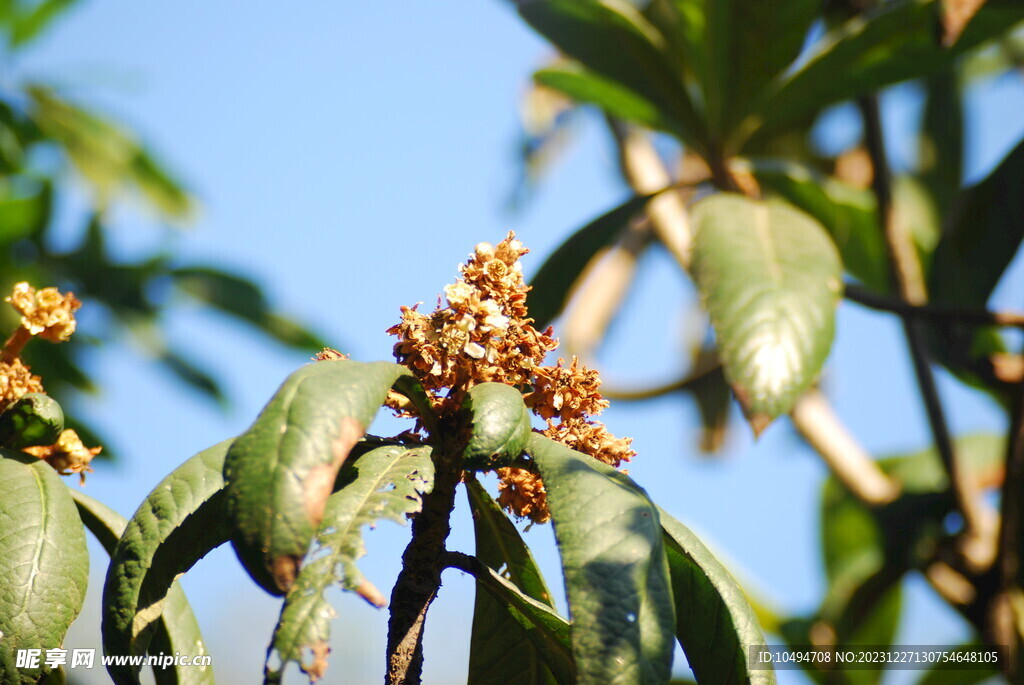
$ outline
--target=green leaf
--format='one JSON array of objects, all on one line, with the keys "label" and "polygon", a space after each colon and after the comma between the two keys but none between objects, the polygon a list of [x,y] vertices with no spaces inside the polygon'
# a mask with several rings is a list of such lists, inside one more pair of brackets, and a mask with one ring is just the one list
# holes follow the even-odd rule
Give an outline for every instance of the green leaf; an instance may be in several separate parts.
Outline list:
[{"label": "green leaf", "polygon": [[531,289],[527,298],[529,312],[539,330],[546,328],[562,311],[568,302],[574,285],[584,269],[594,256],[612,244],[621,233],[628,228],[629,223],[645,206],[651,196],[636,196],[597,218],[578,230],[561,244],[545,261],[530,282]]},{"label": "green leaf", "polygon": [[0,632],[0,681],[11,684],[34,683],[47,668],[21,669],[16,668],[16,654],[19,649],[52,649],[60,646],[70,625],[81,610],[88,581],[89,560],[84,531],[67,488],[50,464],[18,452],[0,450],[0,482],[5,490],[0,503]]},{"label": "green leaf", "polygon": [[468,412],[471,432],[468,443],[464,451],[464,465],[469,470],[489,470],[499,467],[509,466],[511,462],[521,456],[531,432],[530,414],[524,403],[522,394],[514,387],[501,383],[480,383],[470,389],[463,407]]},{"label": "green leaf", "polygon": [[815,0],[797,0],[771,3],[760,0],[672,0],[671,4],[675,10],[672,23],[700,84],[709,127],[714,138],[723,143],[736,125],[749,110],[750,103],[797,58],[807,33],[820,10],[821,3]]},{"label": "green leaf", "polygon": [[30,446],[51,445],[55,443],[64,429],[64,416],[60,405],[48,395],[41,393],[27,393],[15,402],[0,415],[0,445],[13,449],[19,449]]},{"label": "green leaf", "polygon": [[946,70],[960,54],[984,41],[1005,33],[1024,18],[1024,6],[1012,0],[991,1],[977,14],[955,46],[948,49],[941,45],[936,32],[938,3],[934,0],[901,0],[880,4],[875,11],[852,18],[823,37],[811,56],[802,66],[779,81],[776,89],[756,104],[755,112],[744,124],[745,133],[753,133],[762,138],[773,134],[805,116],[832,104],[873,92],[900,81],[924,77]]},{"label": "green leaf", "polygon": [[577,63],[570,62],[536,71],[533,78],[537,83],[561,92],[576,102],[595,105],[611,116],[641,125],[650,129],[668,132],[682,138],[686,135],[679,127],[679,122],[667,117],[667,113],[649,100],[616,82],[589,71]]},{"label": "green leaf", "polygon": [[166,217],[172,219],[186,219],[193,210],[191,199],[174,179],[158,165],[150,153],[130,134],[104,118],[66,101],[51,89],[38,84],[31,84],[24,89],[30,101],[29,116],[38,127],[44,137],[58,144],[75,168],[92,187],[97,196],[96,207],[105,207],[112,198],[127,191],[133,191]]},{"label": "green leaf", "polygon": [[[186,597],[176,580],[168,590],[162,613],[150,645],[150,654],[172,654],[177,653],[195,656],[208,654],[199,626]],[[77,490],[70,490],[83,523],[112,557],[118,541],[129,523],[125,518],[97,500]],[[206,685],[215,683],[212,666],[177,666],[166,668],[154,665],[153,672],[158,685]]]},{"label": "green leaf", "polygon": [[751,645],[764,645],[766,641],[754,611],[737,583],[725,568],[687,527],[659,508],[676,610],[676,635],[687,656],[688,663],[699,681],[727,685],[733,684],[766,685],[775,682],[774,671],[753,669],[749,664]]},{"label": "green leaf", "polygon": [[[961,192],[952,202],[946,229],[935,250],[929,276],[929,291],[932,300],[938,303],[983,309],[1024,240],[1024,202],[1019,191],[1024,181],[1024,142],[1020,142],[985,179]],[[994,375],[990,356],[1006,349],[1001,335],[997,328],[970,326],[956,321],[942,326],[934,325],[928,327],[936,357],[967,383],[995,392],[996,397],[1004,400],[1010,389]]]},{"label": "green leaf", "polygon": [[1019,191],[1024,185],[1024,142],[1020,142],[984,180],[964,190],[956,201],[949,227],[936,248],[929,286],[932,299],[947,304],[981,307],[985,305],[1024,239],[1024,195]]},{"label": "green leaf", "polygon": [[[378,520],[385,518],[404,525],[407,515],[419,512],[422,505],[421,496],[432,489],[434,468],[429,447],[383,446],[362,455],[342,473],[343,486],[328,499],[323,519],[310,552],[285,600],[268,654],[264,682],[278,684],[288,663],[294,661],[313,679],[321,677],[325,668],[330,621],[336,615],[322,594],[335,582],[374,601],[362,588],[365,581],[355,562],[366,553],[362,535],[363,526],[374,526]],[[308,651],[316,656],[313,662],[306,661]]]},{"label": "green leaf", "polygon": [[805,214],[780,201],[762,202],[731,194],[719,194],[698,202],[693,211],[694,240],[693,275],[711,318],[726,375],[756,433],[779,415],[788,412],[798,397],[816,380],[830,349],[834,332],[834,313],[841,289],[841,266],[836,249],[821,225]]},{"label": "green leaf", "polygon": [[732,406],[732,395],[722,369],[720,366],[697,378],[689,386],[687,390],[693,398],[699,413],[701,425],[701,433],[699,447],[702,452],[711,453],[718,451],[724,442],[728,430],[730,410]]},{"label": "green leaf", "polygon": [[964,100],[959,69],[952,69],[935,75],[924,81],[925,99],[918,150],[918,172],[940,214],[946,216],[952,199],[961,188],[965,148],[964,133]]},{"label": "green leaf", "polygon": [[201,368],[181,354],[170,349],[164,349],[162,353],[157,357],[160,364],[179,380],[194,390],[224,406],[227,402],[227,398],[222,389],[219,382],[209,373]]},{"label": "green leaf", "polygon": [[[474,557],[456,553],[448,553],[447,565],[471,574],[477,581],[478,586],[486,590],[497,607],[505,612],[507,617],[518,624],[522,634],[526,635],[539,657],[550,670],[557,683],[570,684],[590,681],[577,681],[571,649],[570,624],[545,603],[536,600],[525,594],[509,580]],[[509,682],[506,678],[497,682]]]},{"label": "green leaf", "polygon": [[13,194],[9,189],[5,189],[3,197],[0,197],[0,245],[9,245],[19,240],[37,235],[49,220],[52,201],[52,186],[48,183],[43,183],[34,194]]},{"label": "green leaf", "polygon": [[780,196],[818,221],[828,232],[841,255],[844,268],[867,287],[882,293],[889,292],[889,279],[885,240],[878,223],[875,198],[871,191],[856,188],[799,163],[770,160],[757,160],[752,163],[752,170],[761,186]]},{"label": "green leaf", "polygon": [[675,621],[674,606],[657,510],[643,490],[624,474],[603,463],[572,450],[544,436],[533,433],[526,449],[537,464],[545,485],[561,559],[572,619],[573,652],[580,683],[665,683],[671,671]]},{"label": "green leaf", "polygon": [[[193,456],[160,482],[143,502],[130,520],[113,553],[104,588],[102,629],[104,652],[109,655],[140,655],[146,653],[163,610],[172,610],[170,589],[175,579],[190,568],[207,553],[228,540],[230,531],[226,518],[224,483],[222,476],[224,458],[233,440],[226,440]],[[106,668],[117,685],[138,683],[138,667],[111,664]]]},{"label": "green leaf", "polygon": [[595,0],[528,0],[519,4],[519,13],[532,27],[551,41],[560,51],[579,62],[590,72],[628,92],[630,102],[647,101],[666,117],[675,122],[672,128],[687,144],[698,150],[703,150],[703,124],[674,66],[663,36],[629,3]]},{"label": "green leaf", "polygon": [[283,594],[291,587],[316,529],[320,523],[336,477],[352,447],[360,440],[397,379],[410,372],[396,364],[383,362],[371,363],[337,360],[309,364],[289,376],[252,425],[232,446],[224,464],[229,521],[233,531],[231,544],[254,580],[271,594]]},{"label": "green leaf", "polygon": [[[475,601],[470,649],[468,684],[499,685],[510,681],[527,685],[546,685],[557,682],[545,662],[544,654],[534,646],[523,626],[522,618],[513,615],[513,609],[498,601],[487,591],[481,592],[478,587]],[[467,484],[467,493],[473,516],[476,545],[475,557],[486,566],[495,570],[526,595],[554,609],[550,594],[528,548],[510,520],[477,480],[469,480]],[[570,665],[569,643],[566,639],[564,654]]]},{"label": "green leaf", "polygon": [[171,275],[177,286],[190,295],[225,313],[245,321],[284,344],[305,349],[321,349],[326,346],[320,338],[293,321],[274,311],[260,287],[254,281],[212,267],[192,266],[172,270]]},{"label": "green leaf", "polygon": [[31,41],[41,34],[51,25],[53,21],[75,4],[77,0],[43,0],[30,6],[27,10],[15,10],[10,27],[10,49],[16,49]]}]

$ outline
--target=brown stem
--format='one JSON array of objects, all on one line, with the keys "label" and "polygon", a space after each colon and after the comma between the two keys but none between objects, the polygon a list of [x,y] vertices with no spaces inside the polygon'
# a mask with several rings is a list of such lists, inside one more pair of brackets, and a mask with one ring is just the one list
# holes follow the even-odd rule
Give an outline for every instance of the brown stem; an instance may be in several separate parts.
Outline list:
[{"label": "brown stem", "polygon": [[19,357],[24,347],[27,343],[32,338],[32,334],[23,326],[19,326],[7,340],[0,356],[0,362],[9,364]]},{"label": "brown stem", "polygon": [[[612,118],[608,122],[617,144],[620,170],[624,179],[637,194],[646,195],[674,185],[671,175],[645,133],[636,129],[632,129]],[[647,211],[654,233],[684,271],[689,271],[692,245],[692,235],[684,200],[678,193],[669,192],[660,194],[648,204]]]},{"label": "brown stem", "polygon": [[[903,317],[903,323],[912,362],[937,451],[949,476],[953,498],[965,521],[962,554],[973,567],[981,567],[990,562],[994,550],[986,533],[988,526],[976,486],[955,457],[952,441],[932,371],[924,331],[919,320]],[[860,98],[859,104],[864,124],[866,145],[873,167],[872,188],[876,198],[879,222],[884,232],[892,281],[899,296],[910,305],[923,306],[928,301],[920,263],[906,227],[897,220],[893,209],[891,176],[885,148],[877,96],[870,95]]]},{"label": "brown stem", "polygon": [[446,540],[450,532],[450,516],[453,509],[456,489],[460,479],[460,460],[449,455],[461,453],[459,449],[442,449],[435,461],[435,479],[432,491],[423,497],[423,509],[412,522],[412,538],[403,555],[403,566],[391,595],[387,653],[388,657],[387,685],[418,685],[421,681],[423,661],[422,639],[427,610],[439,591]]},{"label": "brown stem", "polygon": [[621,388],[602,386],[601,393],[605,398],[626,401],[639,401],[653,398],[685,390],[711,373],[721,368],[720,362],[710,357],[703,364],[699,363],[688,371],[686,375],[674,381],[665,384],[644,388]]},{"label": "brown stem", "polygon": [[877,310],[890,312],[901,316],[938,322],[949,322],[954,321],[969,324],[1024,328],[1024,313],[1008,312],[995,312],[977,309],[966,309],[961,307],[930,304],[914,305],[902,300],[880,295],[854,285],[847,284],[845,288],[845,297],[864,306]]},{"label": "brown stem", "polygon": [[804,394],[795,404],[790,416],[794,426],[819,454],[836,477],[850,493],[869,506],[876,507],[895,501],[901,489],[881,469],[878,464],[854,439],[839,420],[820,391],[812,389]]}]

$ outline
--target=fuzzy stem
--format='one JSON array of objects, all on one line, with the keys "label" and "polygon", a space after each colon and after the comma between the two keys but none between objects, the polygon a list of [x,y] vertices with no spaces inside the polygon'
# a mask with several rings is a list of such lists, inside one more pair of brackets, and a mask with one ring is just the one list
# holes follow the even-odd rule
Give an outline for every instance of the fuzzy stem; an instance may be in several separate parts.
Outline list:
[{"label": "fuzzy stem", "polygon": [[460,450],[439,449],[435,461],[435,479],[432,491],[423,497],[423,509],[412,521],[412,538],[403,555],[403,566],[391,595],[387,653],[388,657],[387,685],[418,685],[421,681],[423,661],[422,639],[426,614],[440,587],[446,540],[450,532],[450,516],[453,509],[456,489],[460,479],[461,460],[450,455],[460,455]]},{"label": "fuzzy stem", "polygon": [[0,356],[0,362],[10,364],[19,357],[24,347],[33,336],[24,326],[19,326],[7,340]]}]

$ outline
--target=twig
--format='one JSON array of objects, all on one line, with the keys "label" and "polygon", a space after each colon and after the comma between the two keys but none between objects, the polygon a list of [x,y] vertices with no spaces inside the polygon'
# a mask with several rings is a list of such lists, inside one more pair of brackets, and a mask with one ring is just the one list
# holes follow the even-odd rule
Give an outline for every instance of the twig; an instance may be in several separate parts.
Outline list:
[{"label": "twig", "polygon": [[[649,194],[674,185],[671,176],[644,132],[632,129],[610,118],[609,125],[618,145],[620,170],[627,183],[639,194]],[[691,260],[692,234],[684,201],[677,192],[661,193],[648,203],[647,212],[656,236],[683,269],[688,272]]]},{"label": "twig", "polygon": [[590,359],[622,305],[633,281],[639,256],[651,243],[649,222],[637,222],[628,229],[618,243],[594,256],[577,279],[571,303],[564,317],[562,343],[567,355],[576,355],[585,360]]},{"label": "twig", "polygon": [[894,501],[901,490],[881,469],[878,464],[854,439],[832,410],[826,398],[820,391],[812,389],[802,395],[793,408],[790,415],[794,426],[820,455],[837,478],[852,495],[869,506],[876,507]]},{"label": "twig", "polygon": [[854,285],[846,284],[845,289],[845,297],[866,307],[915,319],[934,321],[954,321],[970,324],[1024,328],[1024,313],[991,311],[933,304],[915,305],[902,300],[880,295]]},{"label": "twig", "polygon": [[1008,646],[1008,658],[1007,673],[1021,677],[1024,666],[1022,635],[1017,627],[1013,598],[1015,593],[1019,594],[1022,577],[1022,553],[1021,544],[1024,521],[1024,502],[1022,498],[1024,486],[1024,381],[1018,387],[1005,464],[1005,474],[1001,502],[1001,523],[999,533],[999,592],[993,601],[993,621],[999,643]]},{"label": "twig", "polygon": [[[985,515],[982,510],[979,494],[967,471],[963,469],[955,457],[952,441],[932,371],[924,331],[919,320],[904,316],[902,320],[918,385],[924,404],[936,447],[945,469],[949,475],[953,498],[964,519],[965,526],[962,551],[965,558],[972,566],[979,567],[991,562],[995,546],[987,543]],[[865,142],[873,167],[872,188],[876,198],[879,222],[884,231],[892,281],[900,297],[910,305],[921,306],[927,303],[927,295],[920,263],[905,227],[896,220],[893,209],[890,172],[886,154],[877,96],[869,95],[859,100],[865,131]]]},{"label": "twig", "polygon": [[669,383],[645,388],[633,389],[602,386],[601,393],[605,398],[623,401],[638,401],[650,399],[685,390],[711,373],[721,368],[721,362],[709,358],[705,363],[689,370],[687,374],[680,378]]}]

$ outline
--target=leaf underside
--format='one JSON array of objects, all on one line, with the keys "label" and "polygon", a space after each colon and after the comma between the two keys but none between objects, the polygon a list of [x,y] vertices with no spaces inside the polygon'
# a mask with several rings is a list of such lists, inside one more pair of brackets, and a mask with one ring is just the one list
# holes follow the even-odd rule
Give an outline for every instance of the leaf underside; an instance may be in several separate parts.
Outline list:
[{"label": "leaf underside", "polygon": [[[208,654],[198,623],[184,592],[176,580],[168,590],[161,615],[150,644],[150,653],[172,654],[176,652],[195,656]],[[119,539],[127,526],[127,519],[97,500],[77,490],[70,490],[83,523],[97,539],[108,554],[112,555]],[[214,685],[214,674],[211,666],[174,666],[167,668],[154,665],[153,672],[157,685]]]},{"label": "leaf underside", "polygon": [[396,380],[409,372],[399,365],[384,362],[368,363],[338,360],[318,362],[305,366],[289,376],[252,425],[230,448],[224,468],[232,543],[240,560],[257,583],[271,594],[284,594],[294,581],[302,559],[321,520],[339,469],[374,417]]},{"label": "leaf underside", "polygon": [[[113,553],[104,588],[102,629],[104,652],[110,655],[138,655],[146,653],[162,612],[168,605],[169,592],[176,577],[186,571],[208,552],[227,541],[229,536],[222,474],[224,458],[233,440],[227,440],[193,456],[158,484],[131,518]],[[138,667],[110,664],[107,671],[118,685],[138,683]]]},{"label": "leaf underside", "polygon": [[829,352],[834,334],[834,315],[841,289],[841,264],[834,245],[820,225],[810,217],[780,201],[763,202],[723,193],[699,202],[694,209],[695,242],[693,267],[695,279],[713,324],[726,376],[756,432],[761,430],[774,418],[789,411],[795,401],[816,379]]},{"label": "leaf underside", "polygon": [[307,651],[323,655],[329,635],[330,622],[336,615],[324,596],[324,591],[337,581],[347,590],[358,590],[364,578],[354,562],[366,553],[361,530],[384,518],[404,525],[407,515],[417,513],[422,505],[421,496],[432,489],[434,469],[429,447],[383,446],[363,454],[340,474],[344,485],[328,499],[323,521],[316,535],[310,552],[285,600],[268,654],[264,682],[279,683],[288,662],[295,662],[312,677],[321,675],[327,661],[306,659]]}]

